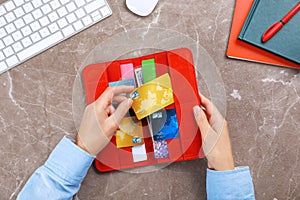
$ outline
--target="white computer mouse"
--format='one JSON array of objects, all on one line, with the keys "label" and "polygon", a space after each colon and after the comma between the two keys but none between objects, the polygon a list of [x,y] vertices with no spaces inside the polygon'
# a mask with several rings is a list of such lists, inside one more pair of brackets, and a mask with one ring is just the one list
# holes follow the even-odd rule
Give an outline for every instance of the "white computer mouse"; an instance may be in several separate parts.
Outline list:
[{"label": "white computer mouse", "polygon": [[150,14],[154,9],[158,2],[158,0],[126,0],[126,5],[130,11],[140,16],[146,16]]}]

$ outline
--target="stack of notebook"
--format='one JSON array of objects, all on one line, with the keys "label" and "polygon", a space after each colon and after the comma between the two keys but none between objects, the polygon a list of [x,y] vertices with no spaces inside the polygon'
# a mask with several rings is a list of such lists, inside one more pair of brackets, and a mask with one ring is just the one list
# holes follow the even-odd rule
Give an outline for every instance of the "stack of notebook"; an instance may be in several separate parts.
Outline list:
[{"label": "stack of notebook", "polygon": [[258,62],[287,67],[300,69],[300,12],[296,13],[271,39],[266,42],[262,42],[262,36],[269,27],[273,24],[279,21],[294,7],[299,3],[299,0],[291,0],[275,1],[277,2],[266,0],[236,0],[236,4],[232,24],[227,53],[227,57]]}]

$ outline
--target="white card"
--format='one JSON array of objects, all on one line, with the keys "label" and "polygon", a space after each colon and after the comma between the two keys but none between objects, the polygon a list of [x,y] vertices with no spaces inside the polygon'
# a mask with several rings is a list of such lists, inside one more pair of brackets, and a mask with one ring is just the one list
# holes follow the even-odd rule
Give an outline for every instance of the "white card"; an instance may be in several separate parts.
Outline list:
[{"label": "white card", "polygon": [[133,159],[134,162],[139,162],[147,160],[147,157],[145,145],[144,143],[143,145],[137,146],[132,147],[132,151]]}]

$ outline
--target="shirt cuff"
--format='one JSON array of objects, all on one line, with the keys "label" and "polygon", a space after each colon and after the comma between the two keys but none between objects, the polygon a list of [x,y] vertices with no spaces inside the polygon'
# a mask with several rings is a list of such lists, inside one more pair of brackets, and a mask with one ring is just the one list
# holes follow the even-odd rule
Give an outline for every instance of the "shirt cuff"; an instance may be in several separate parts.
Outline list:
[{"label": "shirt cuff", "polygon": [[79,147],[73,142],[65,136],[57,145],[50,155],[44,166],[54,173],[55,175],[64,180],[77,182],[79,181],[81,182],[86,175],[88,170],[92,163],[95,157],[89,154],[83,150]]},{"label": "shirt cuff", "polygon": [[254,193],[254,189],[252,179],[250,173],[249,167],[237,167],[233,170],[223,171],[218,171],[207,169],[207,195],[208,199],[255,199]]}]

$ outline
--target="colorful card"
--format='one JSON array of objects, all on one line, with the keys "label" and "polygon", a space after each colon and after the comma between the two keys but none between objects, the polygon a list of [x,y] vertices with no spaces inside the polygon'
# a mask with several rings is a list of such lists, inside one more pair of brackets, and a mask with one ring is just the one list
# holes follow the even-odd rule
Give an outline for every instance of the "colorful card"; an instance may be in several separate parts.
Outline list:
[{"label": "colorful card", "polygon": [[143,60],[142,63],[142,71],[144,79],[144,83],[146,83],[150,81],[151,81],[156,78],[156,69],[155,60],[153,59],[149,59],[147,60]]},{"label": "colorful card", "polygon": [[154,150],[154,156],[156,159],[161,158],[168,158],[169,156],[168,150],[168,146],[166,141],[162,140],[163,141],[155,141],[153,142]]},{"label": "colorful card", "polygon": [[[121,64],[120,67],[122,77],[122,81],[123,80],[133,79],[134,80],[134,70],[133,65],[132,63],[127,63],[129,64]],[[134,81],[134,85],[135,85],[135,81]]]},{"label": "colorful card", "polygon": [[144,144],[143,136],[143,132],[142,125],[141,121],[139,121],[132,118],[134,117],[124,117],[119,126],[121,130],[117,130],[116,133],[116,142],[117,148],[128,147],[137,146],[143,144]]},{"label": "colorful card", "polygon": [[133,102],[132,107],[136,115],[139,120],[150,115],[151,114],[173,103],[174,103],[173,93],[171,81],[169,74],[165,74],[151,81],[136,89],[130,94],[130,98],[132,98]]},{"label": "colorful card", "polygon": [[150,115],[150,125],[152,129],[153,133],[153,139],[156,141],[161,140],[165,140],[177,138],[179,137],[179,130],[178,121],[176,113],[176,109],[170,109],[166,110],[160,110]]}]

